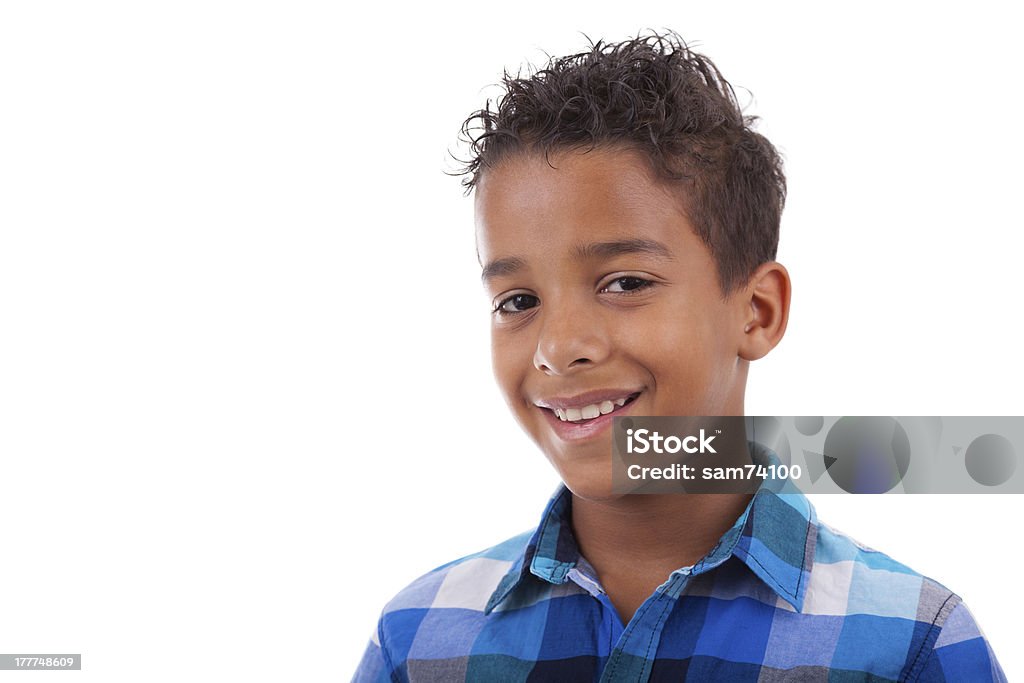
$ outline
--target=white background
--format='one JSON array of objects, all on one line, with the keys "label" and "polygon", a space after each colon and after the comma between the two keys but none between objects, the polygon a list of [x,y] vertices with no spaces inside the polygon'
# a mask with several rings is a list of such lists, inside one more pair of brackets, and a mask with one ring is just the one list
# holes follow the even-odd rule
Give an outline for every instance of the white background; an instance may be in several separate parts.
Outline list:
[{"label": "white background", "polygon": [[[520,2],[407,5],[288,2],[6,2],[0,10],[0,653],[83,653],[82,673],[0,674],[5,681],[349,680],[383,603],[418,574],[531,527],[558,480],[509,415],[490,377],[487,307],[474,254],[471,199],[446,175],[460,122],[482,103],[504,68],[582,48],[587,36],[621,40],[646,27],[673,27],[716,62],[786,159],[790,190],[779,255],[795,282],[790,327],[780,347],[750,368],[748,415],[1023,415],[1021,341],[1020,92],[1016,22],[986,2],[955,9],[928,4],[820,6],[773,3],[660,3]],[[1019,629],[1020,496],[815,497],[821,519],[960,592],[982,625],[1011,680],[1024,674]]]}]

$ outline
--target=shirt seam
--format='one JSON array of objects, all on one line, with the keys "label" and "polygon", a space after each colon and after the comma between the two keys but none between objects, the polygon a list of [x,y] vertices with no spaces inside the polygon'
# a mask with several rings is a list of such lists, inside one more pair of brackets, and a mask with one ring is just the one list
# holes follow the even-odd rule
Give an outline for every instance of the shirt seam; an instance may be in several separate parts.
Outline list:
[{"label": "shirt seam", "polygon": [[[905,678],[901,678],[901,681],[909,682],[918,680],[921,672],[934,653],[934,644],[943,627],[939,627],[936,631],[936,624],[941,616],[946,613],[946,607],[952,599],[959,597],[954,593],[951,593],[946,599],[937,611],[935,616],[932,621],[930,629],[928,634],[923,641],[908,670]],[[930,648],[928,656],[922,661],[918,669],[918,661],[921,655],[927,648]]]},{"label": "shirt seam", "polygon": [[[796,593],[792,593],[784,586],[782,581],[773,574],[766,565],[761,562],[754,554],[749,551],[745,552],[746,557],[755,562],[775,583],[777,587],[777,591],[782,593],[786,597],[790,597],[795,602],[800,602],[799,597],[800,588],[802,584],[805,570],[807,570],[807,549],[812,528],[816,528],[814,523],[809,517],[808,522],[804,535],[804,542],[802,552],[802,560],[796,587]],[[735,545],[738,545],[739,539],[738,537],[731,554],[735,555]],[[753,505],[751,505],[750,514],[753,514]],[[799,612],[801,608],[794,605]]]},{"label": "shirt seam", "polygon": [[779,590],[785,595],[792,598],[795,602],[799,602],[799,592],[807,562],[806,561],[807,546],[810,533],[811,525],[809,524],[804,537],[803,556],[805,560],[802,562],[796,587],[796,594],[792,593],[785,588],[780,580],[754,555],[749,552],[745,553],[747,557],[755,562],[777,585]]},{"label": "shirt seam", "polygon": [[[524,579],[526,574],[531,574],[532,561],[540,545],[531,545],[535,539],[539,541],[539,535],[536,531],[533,536],[527,542],[525,547],[513,560],[508,572],[501,579],[489,598],[484,610],[485,617],[497,609],[519,585]],[[514,577],[499,596],[498,592],[502,589],[502,584],[510,577]],[[541,524],[541,534],[545,522]],[[533,548],[533,554],[531,555],[531,548]],[[494,604],[490,605],[493,599]]]},{"label": "shirt seam", "polygon": [[[644,664],[637,679],[637,683],[643,683],[644,677],[646,671],[649,679],[649,669],[652,665],[650,657],[650,651],[656,635],[660,633],[671,607],[677,603],[678,597],[671,599],[667,600],[663,609],[656,622],[655,627],[652,631],[649,640],[644,656]],[[674,585],[669,587],[674,589]],[[661,595],[667,594],[667,591]]]},{"label": "shirt seam", "polygon": [[[537,537],[537,542],[533,556],[530,562],[529,570],[532,575],[533,572],[533,564],[540,552],[541,544],[547,534],[547,530],[551,522],[552,517],[557,517],[561,518],[561,515],[552,514],[554,509],[561,501],[561,497],[565,495],[564,491],[559,494],[555,504],[549,513],[545,515],[541,525],[540,532]],[[568,564],[557,559],[557,557],[553,557],[554,562],[561,564]],[[555,538],[555,550],[557,556],[557,543],[558,539]],[[547,577],[540,577],[552,583]]]}]

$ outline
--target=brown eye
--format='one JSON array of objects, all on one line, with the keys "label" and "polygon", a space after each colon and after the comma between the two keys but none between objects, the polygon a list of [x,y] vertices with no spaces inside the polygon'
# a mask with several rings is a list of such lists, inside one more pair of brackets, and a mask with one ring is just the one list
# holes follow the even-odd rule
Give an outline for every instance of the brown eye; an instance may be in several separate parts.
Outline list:
[{"label": "brown eye", "polygon": [[616,292],[631,292],[641,290],[651,286],[654,284],[652,281],[637,277],[631,276],[616,278],[605,287],[603,291]]},{"label": "brown eye", "polygon": [[522,312],[536,306],[539,301],[536,296],[525,294],[516,294],[501,301],[496,308],[495,313],[513,314]]}]

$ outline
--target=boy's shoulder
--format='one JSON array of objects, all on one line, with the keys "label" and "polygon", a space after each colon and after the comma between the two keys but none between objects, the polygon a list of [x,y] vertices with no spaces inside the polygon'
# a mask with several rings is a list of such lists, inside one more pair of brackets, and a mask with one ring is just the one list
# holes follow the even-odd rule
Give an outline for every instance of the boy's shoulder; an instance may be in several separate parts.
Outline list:
[{"label": "boy's shoulder", "polygon": [[447,608],[457,608],[484,611],[489,599],[505,576],[522,557],[535,530],[529,530],[482,550],[456,559],[436,567],[420,576],[398,592],[383,608],[382,614],[387,615],[410,610],[426,611]]},{"label": "boy's shoulder", "polygon": [[868,615],[926,621],[938,626],[961,601],[961,597],[938,581],[915,570],[885,553],[874,549],[820,520],[816,520],[816,534],[814,558],[808,587],[802,611],[809,614]]},{"label": "boy's shoulder", "polygon": [[[818,520],[814,561],[801,613],[811,619],[841,618],[844,632],[862,629],[871,635],[863,642],[886,642],[896,651],[901,651],[902,643],[912,643],[907,651],[915,653],[910,668],[920,677],[913,680],[1006,680],[987,640],[971,611],[959,595],[936,580]],[[952,672],[974,672],[961,678],[950,677]]]}]

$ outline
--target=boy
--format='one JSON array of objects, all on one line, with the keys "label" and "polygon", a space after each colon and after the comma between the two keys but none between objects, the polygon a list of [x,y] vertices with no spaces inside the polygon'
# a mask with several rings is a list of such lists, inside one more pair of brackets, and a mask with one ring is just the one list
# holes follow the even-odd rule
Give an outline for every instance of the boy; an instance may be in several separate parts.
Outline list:
[{"label": "boy", "polygon": [[[786,268],[774,261],[786,185],[778,153],[741,113],[731,87],[709,60],[689,50],[676,34],[655,34],[553,60],[546,69],[526,78],[505,77],[506,97],[466,120],[473,156],[466,169],[468,190],[476,189],[477,245],[485,288],[493,303],[492,342],[494,373],[512,413],[553,464],[564,482],[549,503],[537,529],[427,573],[388,603],[354,679],[405,681],[812,681],[983,681],[1006,680],[987,642],[961,599],[941,585],[817,522],[813,506],[799,493],[778,494],[765,487],[750,493],[625,495],[613,491],[609,454],[612,418],[627,415],[742,415],[748,363],[767,354],[783,338],[789,313],[790,281]],[[751,442],[749,457],[755,462],[776,462],[775,454]]]}]

